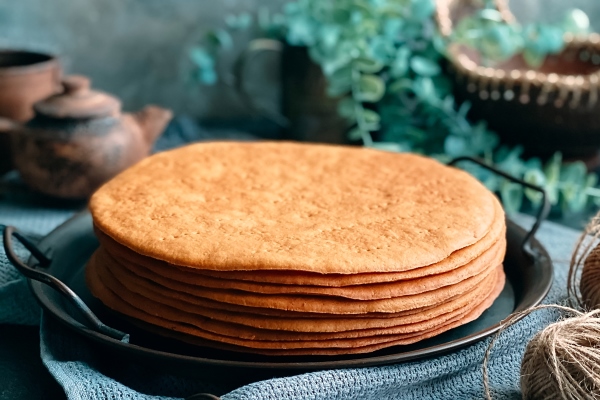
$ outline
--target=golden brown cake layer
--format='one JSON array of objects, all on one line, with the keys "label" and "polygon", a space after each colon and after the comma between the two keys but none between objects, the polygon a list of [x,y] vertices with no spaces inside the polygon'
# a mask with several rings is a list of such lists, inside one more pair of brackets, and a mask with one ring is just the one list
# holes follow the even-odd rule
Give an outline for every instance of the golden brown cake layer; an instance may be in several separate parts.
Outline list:
[{"label": "golden brown cake layer", "polygon": [[187,267],[220,271],[239,270],[289,270],[347,274],[406,271],[440,262],[456,251],[476,243],[488,233],[497,217],[495,213],[496,199],[482,184],[465,172],[443,165],[432,159],[410,154],[399,154],[353,147],[260,142],[255,143],[215,142],[198,144],[155,155],[137,164],[103,186],[91,197],[90,208],[96,226],[113,239],[140,254]]}]

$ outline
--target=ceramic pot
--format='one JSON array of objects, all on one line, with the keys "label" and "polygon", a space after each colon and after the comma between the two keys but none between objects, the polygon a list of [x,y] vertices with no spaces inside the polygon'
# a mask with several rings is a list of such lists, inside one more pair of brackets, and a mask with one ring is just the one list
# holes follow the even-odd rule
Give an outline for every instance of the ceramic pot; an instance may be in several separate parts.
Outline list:
[{"label": "ceramic pot", "polygon": [[[57,92],[60,88],[60,78],[61,72],[58,60],[54,56],[31,52],[8,50],[0,50],[0,117],[5,117],[15,121],[24,122],[33,116],[33,104]],[[10,150],[9,136],[6,131],[7,124],[0,124],[0,175],[12,168],[12,161]]]},{"label": "ceramic pot", "polygon": [[105,93],[92,90],[88,79],[82,76],[70,76],[63,80],[63,92],[35,104],[35,117],[24,125],[13,124],[11,131],[15,165],[25,183],[33,189],[50,196],[69,199],[86,199],[102,184],[149,154],[155,141],[162,132],[173,115],[170,111],[154,106],[148,106],[136,114],[121,114],[121,101]]},{"label": "ceramic pot", "polygon": [[[281,127],[280,139],[328,143],[347,143],[347,133],[349,126],[347,120],[339,116],[337,111],[339,100],[327,94],[327,80],[320,67],[310,59],[307,48],[302,46],[292,46],[273,39],[257,39],[250,42],[246,50],[237,61],[234,73],[236,80],[236,88],[240,97],[248,108],[268,119]],[[260,57],[261,53],[276,53],[280,60],[281,106],[277,111],[267,110],[260,106],[255,97],[246,90],[246,83],[244,77],[244,71],[253,60]]]}]

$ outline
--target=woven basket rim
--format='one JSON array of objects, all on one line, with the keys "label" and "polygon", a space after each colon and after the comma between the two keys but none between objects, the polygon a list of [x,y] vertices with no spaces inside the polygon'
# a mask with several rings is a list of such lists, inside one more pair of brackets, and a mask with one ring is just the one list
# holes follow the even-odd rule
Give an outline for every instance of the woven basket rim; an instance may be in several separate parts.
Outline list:
[{"label": "woven basket rim", "polygon": [[[458,72],[469,76],[473,78],[478,78],[508,80],[518,83],[527,81],[531,84],[536,85],[543,85],[547,84],[559,86],[563,84],[584,89],[591,83],[596,83],[600,82],[600,64],[598,70],[587,74],[570,74],[548,73],[540,72],[534,69],[513,69],[509,70],[502,68],[484,66],[476,62],[463,52],[460,51],[461,44],[453,44],[449,46],[447,57],[454,66]],[[584,37],[575,37],[569,34],[565,35],[566,49],[570,48],[581,49],[592,49],[597,50],[600,54],[600,34],[593,33]]]}]

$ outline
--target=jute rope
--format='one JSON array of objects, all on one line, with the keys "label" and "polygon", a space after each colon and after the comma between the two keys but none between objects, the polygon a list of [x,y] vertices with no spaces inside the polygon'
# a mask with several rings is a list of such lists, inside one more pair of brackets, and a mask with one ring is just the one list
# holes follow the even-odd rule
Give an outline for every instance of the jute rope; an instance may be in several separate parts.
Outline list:
[{"label": "jute rope", "polygon": [[571,259],[567,285],[569,307],[561,305],[540,305],[518,313],[512,314],[501,323],[501,328],[491,340],[485,353],[483,365],[483,380],[486,399],[492,400],[488,375],[488,365],[493,346],[503,331],[521,319],[534,312],[545,309],[559,310],[563,315],[560,320],[550,325],[535,335],[526,347],[521,366],[521,378],[520,383],[523,400],[552,400],[557,399],[577,400],[600,399],[600,308],[600,246],[598,242],[600,235],[600,212],[591,220],[577,244]]},{"label": "jute rope", "polygon": [[580,307],[588,309],[596,309],[600,304],[600,249],[598,246],[600,235],[600,213],[597,213],[592,219],[585,229],[576,246],[571,259],[569,274],[568,273],[567,289],[571,307]]}]

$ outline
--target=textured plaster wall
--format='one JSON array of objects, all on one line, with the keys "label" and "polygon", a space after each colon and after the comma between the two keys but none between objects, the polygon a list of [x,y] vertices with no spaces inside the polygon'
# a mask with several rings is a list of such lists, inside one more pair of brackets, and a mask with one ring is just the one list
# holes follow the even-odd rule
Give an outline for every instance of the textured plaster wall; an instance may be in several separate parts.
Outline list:
[{"label": "textured plaster wall", "polygon": [[[199,116],[220,116],[244,114],[244,109],[231,90],[220,86],[209,88],[191,86],[185,82],[187,64],[186,49],[201,37],[207,28],[223,25],[223,16],[229,13],[256,9],[262,5],[278,10],[284,0],[0,0],[0,47],[13,47],[49,51],[60,55],[68,72],[85,74],[92,78],[95,86],[123,98],[126,109],[135,109],[151,102],[172,107],[176,112]],[[269,79],[276,79],[272,74],[264,74],[265,79],[257,79],[254,90],[263,91],[262,97],[272,101],[274,94]],[[224,68],[231,66],[231,59],[225,59]]]},{"label": "textured plaster wall", "polygon": [[[0,47],[16,47],[54,52],[62,57],[66,71],[85,74],[92,77],[97,87],[116,94],[124,100],[126,109],[134,109],[151,102],[169,106],[177,112],[198,116],[233,116],[247,113],[231,89],[221,86],[210,88],[195,87],[185,83],[186,59],[185,50],[200,37],[206,29],[221,25],[225,14],[247,10],[252,11],[263,5],[277,10],[285,0],[0,0]],[[512,0],[510,5],[521,20],[543,19],[556,20],[567,7],[580,7],[589,13],[596,29],[600,31],[600,0]],[[251,89],[268,105],[277,103],[275,66],[268,63],[252,68]],[[223,69],[230,68],[233,56],[223,60]],[[238,37],[240,44],[245,41]]]}]

